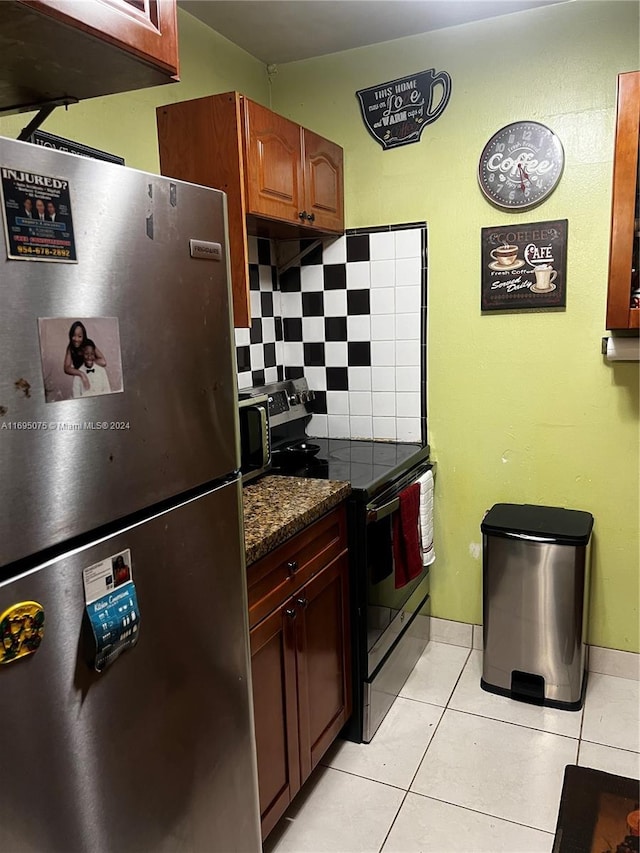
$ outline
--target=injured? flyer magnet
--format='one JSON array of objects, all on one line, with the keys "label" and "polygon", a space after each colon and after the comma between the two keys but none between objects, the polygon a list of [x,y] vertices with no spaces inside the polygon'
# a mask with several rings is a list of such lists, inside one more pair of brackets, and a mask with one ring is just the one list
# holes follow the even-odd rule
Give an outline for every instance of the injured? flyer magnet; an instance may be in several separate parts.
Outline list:
[{"label": "injured? flyer magnet", "polygon": [[42,175],[2,166],[0,187],[8,258],[13,259],[72,263],[77,261],[73,227],[69,182],[65,178]]}]

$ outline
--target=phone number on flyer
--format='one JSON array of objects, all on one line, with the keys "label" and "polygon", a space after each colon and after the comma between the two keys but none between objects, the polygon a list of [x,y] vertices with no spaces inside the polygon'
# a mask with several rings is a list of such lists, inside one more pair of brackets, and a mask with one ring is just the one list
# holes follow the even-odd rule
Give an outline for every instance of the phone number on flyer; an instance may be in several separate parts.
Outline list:
[{"label": "phone number on flyer", "polygon": [[0,430],[29,431],[56,431],[113,430],[130,430],[130,422],[126,421],[110,422],[95,422],[91,421],[83,422],[61,422],[19,421],[3,421],[0,425]]}]

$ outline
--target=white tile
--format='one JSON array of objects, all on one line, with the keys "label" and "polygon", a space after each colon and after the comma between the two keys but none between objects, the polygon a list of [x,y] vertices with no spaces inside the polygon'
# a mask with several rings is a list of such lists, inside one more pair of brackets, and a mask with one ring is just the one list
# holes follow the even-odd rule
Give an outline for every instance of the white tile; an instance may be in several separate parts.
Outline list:
[{"label": "white tile", "polygon": [[412,790],[441,800],[552,833],[555,828],[565,766],[576,762],[578,740],[447,709],[412,785]]},{"label": "white tile", "polygon": [[349,438],[350,434],[349,417],[346,415],[336,415],[328,414],[328,433],[330,438]]},{"label": "white tile", "polygon": [[378,232],[370,234],[370,260],[382,260],[395,258],[395,237],[393,232]]},{"label": "white tile", "polygon": [[281,302],[281,291],[273,291],[273,301],[274,317],[282,317]]},{"label": "white tile", "polygon": [[373,438],[380,440],[396,440],[396,423],[394,417],[373,417]]},{"label": "white tile", "polygon": [[396,287],[415,286],[421,285],[421,263],[419,258],[406,258],[404,259],[397,259],[395,263],[396,267]]},{"label": "white tile", "polygon": [[326,767],[319,767],[307,782],[265,843],[265,853],[350,853],[371,853],[379,850],[398,811],[405,793],[400,789]]},{"label": "white tile", "polygon": [[591,646],[589,650],[589,670],[603,674],[631,679],[640,680],[640,654],[595,646]]},{"label": "white tile", "polygon": [[369,341],[371,338],[371,330],[370,317],[367,315],[352,315],[347,317],[347,336],[349,341]]},{"label": "white tile", "polygon": [[250,347],[250,357],[252,370],[259,370],[264,368],[264,349],[262,344],[252,344]]},{"label": "white tile", "polygon": [[396,421],[397,441],[418,442],[422,440],[420,418],[402,418],[398,417]]},{"label": "white tile", "polygon": [[382,849],[382,853],[464,853],[546,853],[551,853],[554,838],[553,834],[533,829],[416,794],[410,793],[405,800]]},{"label": "white tile", "polygon": [[266,317],[262,319],[262,323],[263,343],[274,343],[276,339],[275,332],[275,321],[274,317]]},{"label": "white tile", "polygon": [[[302,316],[302,294],[299,292],[283,292],[281,296],[282,317],[295,318]],[[325,309],[326,307],[326,293],[325,295]],[[253,309],[253,301],[252,303],[252,311]],[[346,296],[345,298],[345,305],[346,303]]]},{"label": "white tile", "polygon": [[371,321],[371,341],[382,340],[392,341],[395,340],[395,314],[373,314],[370,319]]},{"label": "white tile", "polygon": [[395,394],[392,392],[377,392],[372,394],[373,414],[377,416],[395,416]]},{"label": "white tile", "polygon": [[534,705],[491,693],[482,689],[480,685],[482,674],[482,651],[473,650],[449,703],[451,708],[489,718],[570,737],[577,739],[580,735],[582,711],[574,712]]},{"label": "white tile", "polygon": [[329,264],[346,263],[346,235],[342,235],[338,239],[330,241],[324,241],[323,248],[323,264],[325,265]]},{"label": "white tile", "polygon": [[250,343],[250,330],[247,328],[235,328],[235,342],[236,346],[248,346]]},{"label": "white tile", "polygon": [[395,286],[395,260],[370,261],[370,279],[372,288],[389,287]]},{"label": "white tile", "polygon": [[303,343],[318,342],[323,342],[325,339],[324,317],[302,317],[302,335]]},{"label": "white tile", "polygon": [[326,371],[324,367],[314,366],[307,366],[304,370],[310,389],[317,391],[326,391]]},{"label": "white tile", "polygon": [[371,368],[359,366],[355,366],[353,367],[348,367],[348,379],[349,389],[353,391],[371,391],[372,385]]},{"label": "white tile", "polygon": [[396,390],[406,392],[419,392],[421,379],[419,366],[406,366],[396,368],[395,374],[396,384]]},{"label": "white tile", "polygon": [[248,262],[251,264],[258,264],[258,252],[257,243],[258,237],[249,235],[248,238]]},{"label": "white tile", "polygon": [[350,415],[372,415],[372,395],[370,391],[349,391],[349,411]]},{"label": "white tile", "polygon": [[325,316],[347,316],[347,298],[345,290],[329,290],[324,292],[324,312]]},{"label": "white tile", "polygon": [[580,745],[578,760],[579,765],[603,771],[609,773],[636,779],[640,779],[640,753],[628,751],[593,743],[582,741]]},{"label": "white tile", "polygon": [[400,696],[440,706],[446,706],[467,659],[470,650],[465,648],[431,641],[424,652],[401,690]]},{"label": "white tile", "polygon": [[420,315],[417,313],[404,314],[396,313],[395,322],[395,332],[397,341],[412,340],[419,341],[421,332]]},{"label": "white tile", "polygon": [[473,625],[473,648],[479,650],[483,650],[483,625]]},{"label": "white tile", "polygon": [[421,242],[422,228],[413,228],[411,229],[404,229],[395,231],[395,254],[396,258],[421,258]]},{"label": "white tile", "polygon": [[301,267],[301,286],[303,291],[321,291],[324,289],[323,266],[318,264],[314,264]]},{"label": "white tile", "polygon": [[589,676],[584,711],[582,739],[614,747],[640,752],[640,683],[636,681],[592,672]]},{"label": "white tile", "polygon": [[442,708],[406,699],[397,698],[370,744],[359,744],[338,740],[325,757],[322,763],[341,770],[401,788],[408,789],[443,712]]},{"label": "white tile", "polygon": [[329,416],[338,415],[349,415],[349,391],[327,391],[327,408]]},{"label": "white tile", "polygon": [[244,371],[238,374],[238,388],[241,390],[253,387],[251,371]]},{"label": "white tile", "polygon": [[273,283],[272,270],[271,266],[263,265],[259,265],[259,280],[260,290],[267,292],[273,291]]},{"label": "white tile", "polygon": [[250,293],[250,297],[251,317],[255,319],[256,318],[260,318],[262,315],[261,299],[261,295],[260,291],[251,290]]},{"label": "white tile", "polygon": [[394,288],[380,288],[378,289],[372,289],[370,293],[370,304],[371,314],[391,314],[395,312],[395,293]]},{"label": "white tile", "polygon": [[325,362],[326,366],[337,367],[347,367],[348,357],[347,341],[340,341],[338,342],[325,342]]},{"label": "white tile", "polygon": [[313,414],[307,428],[308,434],[315,437],[322,438],[328,436],[328,416],[323,414]]},{"label": "white tile", "polygon": [[372,387],[373,391],[395,391],[396,387],[396,370],[392,367],[376,366],[371,368],[372,376]]},{"label": "white tile", "polygon": [[396,311],[399,313],[419,313],[421,306],[421,297],[420,299],[421,289],[418,285],[411,287],[397,287],[395,292],[396,296]]},{"label": "white tile", "polygon": [[368,261],[362,261],[360,262],[348,262],[346,266],[346,279],[347,289],[365,289],[370,287],[370,270]]},{"label": "white tile", "polygon": [[283,366],[284,364],[284,342],[280,340],[281,341],[276,341],[276,360],[278,365]]},{"label": "white tile", "polygon": [[265,384],[269,384],[277,381],[277,367],[270,367],[265,369]]},{"label": "white tile", "polygon": [[409,418],[419,418],[421,405],[420,393],[416,392],[396,392],[396,413],[398,417]]},{"label": "white tile", "polygon": [[430,636],[432,641],[461,646],[467,648],[471,648],[472,628],[471,624],[450,620],[443,619],[435,617],[431,617],[431,622],[430,626],[431,632]]},{"label": "white tile", "polygon": [[283,342],[283,352],[284,362],[286,366],[303,366],[303,344],[300,342]]},{"label": "white tile", "polygon": [[410,340],[408,341],[396,341],[396,348],[397,366],[420,366],[420,342],[416,340]]},{"label": "white tile", "polygon": [[350,427],[350,437],[353,439],[371,439],[373,436],[372,416],[355,416],[351,415],[349,419]]},{"label": "white tile", "polygon": [[373,341],[371,347],[371,362],[373,367],[388,366],[395,366],[396,360],[396,343],[392,341]]}]

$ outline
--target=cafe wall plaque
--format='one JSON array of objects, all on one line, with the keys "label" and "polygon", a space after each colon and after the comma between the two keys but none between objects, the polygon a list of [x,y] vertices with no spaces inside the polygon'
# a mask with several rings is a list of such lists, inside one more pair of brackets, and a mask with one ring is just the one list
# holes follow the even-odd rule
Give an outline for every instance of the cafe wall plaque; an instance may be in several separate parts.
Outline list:
[{"label": "cafe wall plaque", "polygon": [[482,262],[481,307],[482,311],[566,307],[566,254],[568,219],[553,221],[482,228]]},{"label": "cafe wall plaque", "polygon": [[449,101],[451,93],[451,77],[446,71],[437,72],[432,68],[429,70],[357,91],[363,120],[368,131],[375,140],[386,150],[418,142],[425,127],[438,119],[445,109]]}]

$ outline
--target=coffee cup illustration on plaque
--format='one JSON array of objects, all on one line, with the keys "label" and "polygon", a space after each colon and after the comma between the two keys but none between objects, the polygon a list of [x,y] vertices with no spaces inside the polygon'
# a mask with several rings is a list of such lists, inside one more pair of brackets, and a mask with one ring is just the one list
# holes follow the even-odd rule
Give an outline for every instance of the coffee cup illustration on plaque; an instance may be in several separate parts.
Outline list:
[{"label": "coffee cup illustration on plaque", "polygon": [[555,285],[554,282],[557,276],[557,271],[554,270],[552,266],[544,264],[536,266],[535,271],[536,283],[529,288],[536,292],[547,292],[555,289]]},{"label": "coffee cup illustration on plaque", "polygon": [[523,265],[523,262],[517,259],[518,249],[517,245],[509,245],[505,244],[494,249],[489,252],[494,262],[489,265],[492,270],[511,269]]}]

